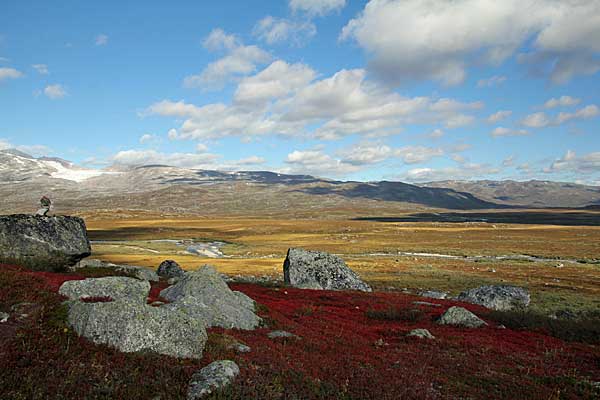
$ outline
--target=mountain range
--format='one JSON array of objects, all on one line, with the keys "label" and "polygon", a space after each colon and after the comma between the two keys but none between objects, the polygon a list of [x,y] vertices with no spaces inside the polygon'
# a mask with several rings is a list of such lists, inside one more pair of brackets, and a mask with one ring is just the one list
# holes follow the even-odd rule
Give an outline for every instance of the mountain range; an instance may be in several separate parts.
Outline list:
[{"label": "mountain range", "polygon": [[290,215],[300,215],[318,210],[332,214],[341,209],[356,209],[384,211],[439,209],[462,210],[510,208],[517,207],[582,207],[600,204],[600,188],[569,183],[537,181],[522,182],[508,181],[446,181],[415,185],[392,181],[363,182],[330,180],[307,175],[289,175],[266,171],[243,171],[229,172],[191,169],[162,165],[144,165],[132,167],[115,166],[101,170],[83,168],[63,159],[51,157],[36,157],[13,149],[0,151],[0,193],[4,212],[31,212],[42,195],[50,195],[59,211],[130,209],[176,212],[229,214],[268,213],[284,213]]}]

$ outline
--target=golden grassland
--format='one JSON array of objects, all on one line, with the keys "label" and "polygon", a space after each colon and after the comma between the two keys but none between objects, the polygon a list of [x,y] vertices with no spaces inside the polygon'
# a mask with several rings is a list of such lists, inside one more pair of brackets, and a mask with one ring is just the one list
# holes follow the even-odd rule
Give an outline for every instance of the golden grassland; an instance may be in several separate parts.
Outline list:
[{"label": "golden grassland", "polygon": [[[134,212],[130,213],[100,213],[84,215],[93,243],[93,257],[112,262],[139,265],[156,268],[164,259],[173,259],[189,270],[207,263],[214,265],[222,272],[229,274],[281,276],[283,261],[289,246],[326,251],[341,255],[352,268],[377,289],[442,290],[456,294],[464,289],[488,283],[508,283],[528,286],[532,294],[532,307],[545,311],[568,308],[600,310],[600,231],[600,227],[510,224],[466,223],[423,223],[359,221],[341,217],[334,219],[284,219],[280,217],[245,218],[233,217],[198,217]],[[222,249],[226,258],[206,258],[185,253],[185,248],[169,242],[154,242],[160,239],[187,239],[197,241],[222,241],[227,243]],[[484,255],[493,256],[526,254],[549,259],[565,259],[579,262],[504,260],[489,259],[485,260],[448,259],[417,256],[399,256],[398,252],[432,253],[465,256]]]}]

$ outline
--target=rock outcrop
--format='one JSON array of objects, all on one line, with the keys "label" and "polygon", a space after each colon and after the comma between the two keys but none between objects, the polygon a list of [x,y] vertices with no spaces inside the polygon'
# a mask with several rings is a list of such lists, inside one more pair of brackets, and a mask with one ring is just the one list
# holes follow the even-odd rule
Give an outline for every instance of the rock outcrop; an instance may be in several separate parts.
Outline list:
[{"label": "rock outcrop", "polygon": [[448,309],[438,320],[437,323],[443,325],[452,325],[466,327],[471,328],[475,328],[482,327],[488,324],[471,312],[461,307],[453,306]]},{"label": "rock outcrop", "polygon": [[197,400],[206,396],[231,384],[235,378],[239,375],[240,371],[238,366],[235,362],[228,360],[221,360],[212,363],[193,374],[188,387],[187,400]]},{"label": "rock outcrop", "polygon": [[90,303],[75,301],[69,303],[68,322],[77,333],[97,344],[105,344],[125,352],[151,351],[170,356],[184,358],[201,358],[207,338],[204,321],[178,309],[167,309],[163,307],[154,307],[133,301],[122,300],[110,302]]},{"label": "rock outcrop", "polygon": [[426,329],[414,329],[407,334],[407,336],[411,337],[415,337],[421,339],[427,339],[432,340],[436,338]]},{"label": "rock outcrop", "polygon": [[296,248],[289,248],[283,267],[285,283],[298,288],[324,290],[357,290],[370,292],[371,288],[359,278],[357,274],[349,268],[341,258],[324,252],[312,251]]},{"label": "rock outcrop", "polygon": [[145,304],[150,290],[150,286],[149,282],[132,278],[111,276],[113,277],[91,278],[80,280],[73,280],[64,282],[59,289],[59,294],[67,297],[72,300],[78,300],[82,298],[94,298],[107,297],[113,300],[124,300],[138,303]]},{"label": "rock outcrop", "polygon": [[462,292],[456,300],[481,305],[488,308],[501,311],[511,310],[517,308],[523,308],[528,306],[530,302],[530,296],[527,290],[520,287],[505,285],[498,285],[494,286],[483,286]]},{"label": "rock outcrop", "polygon": [[187,272],[176,284],[161,291],[160,296],[172,303],[159,307],[164,309],[181,310],[192,316],[206,321],[208,327],[220,327],[228,329],[232,328],[250,330],[258,327],[262,319],[255,314],[255,302],[243,293],[232,291],[227,285],[220,275],[213,267],[206,265],[195,271]]},{"label": "rock outcrop", "polygon": [[21,265],[34,270],[47,271],[61,271],[90,255],[91,249],[87,234],[85,223],[82,218],[67,216],[59,216],[49,217],[18,214],[16,215],[0,216],[0,262],[4,263]]},{"label": "rock outcrop", "polygon": [[159,266],[156,272],[158,276],[168,278],[180,278],[184,276],[186,272],[182,269],[178,263],[172,260],[164,260]]}]

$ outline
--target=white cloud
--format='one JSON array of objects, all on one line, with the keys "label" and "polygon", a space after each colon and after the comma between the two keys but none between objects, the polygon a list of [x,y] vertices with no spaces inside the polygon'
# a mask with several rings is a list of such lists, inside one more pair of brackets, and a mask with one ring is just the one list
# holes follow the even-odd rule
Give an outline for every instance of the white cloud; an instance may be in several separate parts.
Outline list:
[{"label": "white cloud", "polygon": [[371,0],[360,15],[348,23],[342,30],[341,39],[354,39],[371,57],[371,68],[393,85],[416,79],[432,79],[448,85],[463,83],[469,67],[484,64],[497,65],[505,61],[532,38],[531,53],[519,58],[540,67],[538,71],[548,74],[555,83],[562,83],[579,74],[592,74],[600,69],[600,61],[596,57],[600,49],[600,44],[596,38],[600,36],[600,1],[560,0],[464,0],[458,1],[436,0]]},{"label": "white cloud", "polygon": [[234,162],[237,165],[243,166],[252,165],[261,165],[265,163],[266,161],[263,157],[255,156],[251,156],[246,158],[238,160]]},{"label": "white cloud", "polygon": [[578,105],[581,101],[581,99],[570,97],[572,96],[562,96],[559,98],[552,98],[547,101],[544,105],[544,107],[548,109],[558,107],[568,107]]},{"label": "white cloud", "polygon": [[562,158],[558,159],[551,164],[550,167],[544,169],[544,172],[549,173],[555,173],[559,172],[563,173],[567,172],[581,174],[587,174],[600,172],[600,152],[595,152],[589,153],[583,156],[577,156],[574,151],[568,150]]},{"label": "white cloud", "polygon": [[464,163],[457,167],[435,168],[417,168],[409,170],[409,171],[401,176],[402,179],[412,182],[424,182],[448,180],[466,180],[486,177],[486,176],[500,172],[500,170],[485,164]]},{"label": "white cloud", "polygon": [[519,130],[511,129],[503,127],[496,127],[491,133],[492,137],[511,136],[525,136],[530,134],[531,133],[526,130],[522,130],[524,129]]},{"label": "white cloud", "polygon": [[196,146],[196,151],[199,153],[204,153],[208,151],[208,146],[204,144],[200,143],[199,142]]},{"label": "white cloud", "polygon": [[310,150],[302,151],[296,150],[287,155],[285,162],[289,167],[283,168],[280,172],[289,173],[298,173],[316,175],[339,176],[343,176],[349,173],[355,172],[361,169],[361,166],[351,164],[338,159],[334,159],[320,150]]},{"label": "white cloud", "polygon": [[427,136],[434,139],[443,137],[445,134],[443,130],[439,129],[435,129],[435,130],[428,134]]},{"label": "white cloud", "polygon": [[152,150],[125,150],[118,153],[112,157],[112,161],[117,165],[136,166],[154,164],[166,165],[185,168],[210,168],[219,157],[218,155],[206,153],[163,153]]},{"label": "white cloud", "polygon": [[152,134],[144,134],[140,137],[139,142],[141,144],[145,144],[157,141],[158,139],[158,137]]},{"label": "white cloud", "polygon": [[323,16],[332,12],[341,10],[346,4],[346,0],[289,0],[289,6],[293,12],[301,11],[315,16]]},{"label": "white cloud", "polygon": [[505,119],[511,116],[512,115],[512,111],[508,110],[501,110],[491,115],[487,118],[487,122],[490,123],[496,123]]},{"label": "white cloud", "polygon": [[508,79],[504,76],[492,76],[492,77],[485,79],[478,80],[477,87],[481,88],[488,87],[492,87],[497,86],[505,82]]},{"label": "white cloud", "polygon": [[167,135],[170,140],[176,140],[178,137],[178,133],[176,129],[173,128],[168,131]]},{"label": "white cloud", "polygon": [[377,83],[366,79],[366,71],[360,69],[352,70],[342,70],[331,76],[315,81],[316,73],[311,68],[302,64],[288,64],[279,59],[254,76],[244,78],[240,81],[231,104],[215,103],[198,106],[181,101],[177,102],[166,100],[153,104],[147,109],[147,113],[185,119],[179,130],[178,137],[184,139],[202,139],[235,136],[247,137],[269,134],[300,137],[312,136],[321,139],[332,140],[349,135],[357,134],[369,137],[377,137],[399,133],[405,124],[443,124],[450,129],[472,123],[475,117],[465,113],[483,108],[483,102],[467,103],[445,98],[435,99],[424,97],[407,98],[385,88]]},{"label": "white cloud", "polygon": [[96,36],[95,41],[95,45],[98,46],[104,46],[108,44],[109,37],[105,34],[100,34]]},{"label": "white cloud", "polygon": [[541,128],[549,126],[557,126],[573,120],[582,119],[590,119],[600,115],[600,108],[595,105],[588,105],[572,113],[561,112],[553,119],[549,118],[544,112],[539,112],[526,116],[521,122],[523,125],[534,128]]},{"label": "white cloud", "polygon": [[316,34],[316,26],[310,21],[294,21],[270,16],[266,16],[256,24],[253,30],[254,35],[265,42],[271,45],[282,42],[291,42],[298,46],[302,45]]},{"label": "white cloud", "polygon": [[33,64],[32,67],[33,68],[40,74],[44,75],[48,75],[50,73],[46,64]]},{"label": "white cloud", "polygon": [[47,85],[43,92],[49,98],[54,100],[63,98],[68,95],[68,94],[65,88],[60,84]]},{"label": "white cloud", "polygon": [[361,143],[359,144],[342,150],[338,153],[342,158],[342,162],[345,163],[358,166],[378,163],[384,161],[392,155],[392,150],[390,146],[370,143]]},{"label": "white cloud", "polygon": [[239,104],[263,104],[278,99],[306,86],[316,77],[316,73],[309,67],[303,64],[289,64],[281,60],[277,60],[256,75],[242,79],[234,95],[234,101]]},{"label": "white cloud", "polygon": [[12,148],[13,146],[5,139],[0,138],[0,150],[4,150]]},{"label": "white cloud", "polygon": [[215,50],[224,49],[227,54],[220,59],[207,65],[205,69],[199,74],[189,76],[184,79],[184,86],[192,88],[197,87],[209,89],[221,88],[224,84],[233,79],[255,72],[258,65],[265,64],[271,60],[271,54],[254,45],[248,46],[243,45],[240,40],[234,36],[225,34],[222,30],[219,29],[214,31],[205,39],[204,44],[208,49]]},{"label": "white cloud", "polygon": [[514,162],[516,157],[513,155],[510,156],[506,158],[502,161],[502,166],[505,167],[510,167],[514,165]]},{"label": "white cloud", "polygon": [[444,151],[439,148],[433,148],[422,146],[407,146],[395,150],[394,155],[402,159],[405,164],[413,164],[426,162],[432,159],[432,158],[444,155]]},{"label": "white cloud", "polygon": [[52,154],[53,150],[47,146],[43,145],[15,145],[11,143],[6,139],[0,138],[0,150],[15,149],[25,153],[36,157],[41,156]]},{"label": "white cloud", "polygon": [[4,80],[10,79],[14,79],[19,78],[23,76],[23,73],[13,68],[2,67],[1,69],[0,67],[0,82]]}]

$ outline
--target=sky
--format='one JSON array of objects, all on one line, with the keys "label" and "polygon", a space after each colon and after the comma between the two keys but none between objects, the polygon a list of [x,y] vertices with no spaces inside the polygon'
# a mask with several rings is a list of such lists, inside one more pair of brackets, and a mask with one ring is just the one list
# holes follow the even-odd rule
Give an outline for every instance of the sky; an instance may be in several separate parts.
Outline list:
[{"label": "sky", "polygon": [[265,170],[349,180],[393,180],[423,182],[438,180],[539,179],[600,185],[600,0],[352,0],[206,1],[184,0],[169,2],[155,0],[86,2],[77,0],[38,1],[23,0],[0,3],[0,149],[16,148],[34,155],[57,156],[93,169],[117,165],[165,164],[189,168],[232,170]]}]

